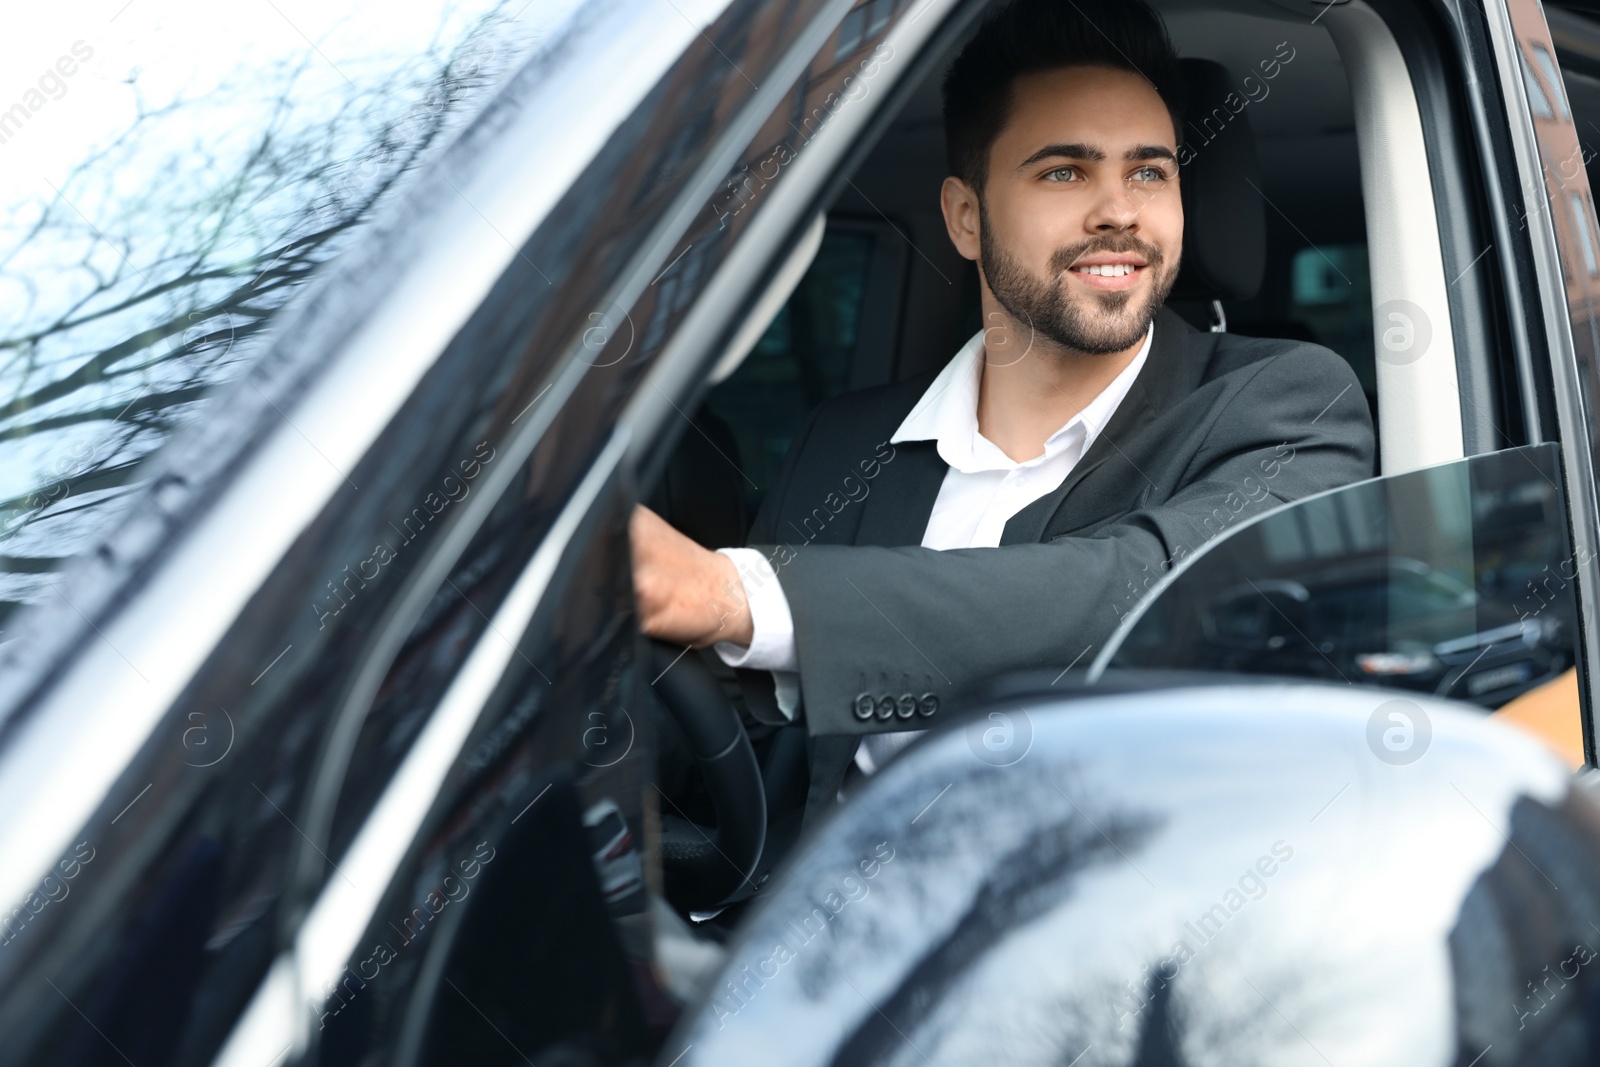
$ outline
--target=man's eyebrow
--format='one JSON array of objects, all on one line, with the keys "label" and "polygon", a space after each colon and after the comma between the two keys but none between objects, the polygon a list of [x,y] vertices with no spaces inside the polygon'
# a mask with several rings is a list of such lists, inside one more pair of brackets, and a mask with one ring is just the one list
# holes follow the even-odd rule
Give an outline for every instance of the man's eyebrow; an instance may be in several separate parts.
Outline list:
[{"label": "man's eyebrow", "polygon": [[[1042,161],[1055,158],[1093,162],[1102,162],[1107,158],[1106,153],[1098,147],[1083,143],[1057,144],[1045,145],[1019,164],[1018,170],[1024,169]],[[1160,159],[1177,162],[1177,157],[1171,149],[1158,144],[1136,146],[1125,153],[1124,160],[1134,162]]]},{"label": "man's eyebrow", "polygon": [[1019,165],[1018,169],[1023,169],[1043,160],[1054,158],[1076,159],[1097,162],[1105,160],[1106,156],[1104,151],[1094,146],[1082,143],[1071,143],[1069,144],[1049,144],[1039,149]]},{"label": "man's eyebrow", "polygon": [[1177,157],[1173,151],[1161,145],[1142,145],[1128,151],[1123,158],[1130,162],[1134,162],[1158,159],[1168,160],[1177,163]]}]

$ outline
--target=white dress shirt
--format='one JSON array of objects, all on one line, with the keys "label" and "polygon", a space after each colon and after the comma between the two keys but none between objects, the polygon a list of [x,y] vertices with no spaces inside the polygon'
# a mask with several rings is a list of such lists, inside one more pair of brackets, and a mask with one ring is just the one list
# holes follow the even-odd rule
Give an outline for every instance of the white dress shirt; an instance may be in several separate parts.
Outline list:
[{"label": "white dress shirt", "polygon": [[[941,371],[889,440],[893,444],[934,439],[940,456],[948,466],[920,545],[937,550],[999,546],[1007,520],[1061,485],[1107,425],[1145,364],[1153,338],[1153,324],[1135,358],[1100,394],[1047,439],[1042,455],[1018,462],[979,432],[977,410],[985,353],[982,330],[973,336]],[[769,560],[758,550],[746,548],[719,549],[735,562],[750,609],[754,635],[749,647],[721,641],[713,647],[728,666],[773,670],[779,707],[791,720],[798,705],[798,664],[791,611]]]}]

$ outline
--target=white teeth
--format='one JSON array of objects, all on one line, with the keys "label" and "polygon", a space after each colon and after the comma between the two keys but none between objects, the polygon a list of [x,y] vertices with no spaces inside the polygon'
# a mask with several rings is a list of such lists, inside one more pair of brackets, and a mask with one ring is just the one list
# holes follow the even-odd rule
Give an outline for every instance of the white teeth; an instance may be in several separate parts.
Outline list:
[{"label": "white teeth", "polygon": [[1113,265],[1094,265],[1073,268],[1077,271],[1097,276],[1116,277],[1132,273],[1137,268],[1129,264],[1115,264]]}]

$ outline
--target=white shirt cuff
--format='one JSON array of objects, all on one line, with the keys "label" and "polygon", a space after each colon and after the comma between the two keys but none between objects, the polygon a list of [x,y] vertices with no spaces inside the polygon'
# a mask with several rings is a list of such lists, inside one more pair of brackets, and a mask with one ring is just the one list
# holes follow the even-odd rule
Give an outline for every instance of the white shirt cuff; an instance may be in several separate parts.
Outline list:
[{"label": "white shirt cuff", "polygon": [[751,614],[753,638],[748,647],[728,642],[718,642],[713,646],[719,656],[728,666],[791,672],[798,670],[793,621],[787,600],[771,564],[758,550],[747,548],[724,548],[717,550],[732,559],[739,573],[743,590]]}]

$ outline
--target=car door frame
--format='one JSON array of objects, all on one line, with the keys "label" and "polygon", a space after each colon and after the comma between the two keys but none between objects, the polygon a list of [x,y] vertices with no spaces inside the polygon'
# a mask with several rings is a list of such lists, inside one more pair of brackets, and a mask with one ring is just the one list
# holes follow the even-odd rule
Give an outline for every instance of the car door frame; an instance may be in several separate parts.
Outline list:
[{"label": "car door frame", "polygon": [[[269,655],[254,665],[241,654],[237,621],[286,570],[285,557],[304,547],[319,519],[340,506],[350,473],[374,457],[455,339],[495,291],[541,273],[526,251],[559,202],[683,50],[704,38],[696,22],[670,6],[564,51],[539,52],[373,231],[286,312],[258,366],[218,401],[228,416],[208,419],[157,459],[164,467],[144,490],[134,519],[86,562],[72,593],[99,581],[105,592],[33,622],[42,637],[25,649],[7,648],[3,682],[6,736],[0,750],[0,794],[13,799],[13,818],[0,838],[9,901],[45,876],[85,822],[134,824],[155,804],[176,805],[142,781],[129,785],[147,745],[212,667],[239,675],[243,692],[279,663]],[[524,416],[508,436],[525,457],[552,427],[563,400],[588,372],[581,329],[522,368],[529,373],[503,390]],[[107,668],[144,641],[166,643],[175,653],[148,691],[114,693]],[[482,492],[445,518],[450,534],[430,550],[441,558],[461,549],[494,494]],[[14,945],[5,960],[47,999],[59,996],[38,975],[61,975],[63,955],[53,943],[44,958],[24,960]],[[119,889],[114,908],[91,908],[82,900],[47,915],[103,932],[123,905]],[[153,834],[116,883],[132,894],[157,843]],[[607,5],[614,19],[654,5],[619,0]],[[116,737],[85,728],[98,716],[118,719]],[[595,460],[575,453],[566,458],[578,482]],[[598,92],[593,67],[608,55],[610,70]],[[552,106],[547,112],[524,106],[535,92]],[[723,12],[724,0],[709,0],[695,15]],[[419,583],[438,582],[437,567],[425,567]],[[102,858],[93,871],[103,879],[114,861]],[[236,565],[218,581],[218,562]],[[185,799],[202,786],[184,782]],[[659,257],[666,242],[644,252]]]},{"label": "car door frame", "polygon": [[[1595,687],[1600,676],[1600,504],[1595,481],[1600,433],[1593,420],[1600,398],[1600,272],[1576,268],[1593,261],[1600,244],[1594,202],[1585,168],[1568,166],[1581,147],[1562,85],[1546,85],[1534,59],[1536,49],[1543,49],[1552,61],[1557,53],[1539,0],[1486,0],[1483,4],[1493,51],[1494,77],[1498,83],[1520,188],[1501,204],[1500,226],[1525,228],[1532,255],[1543,338],[1566,482],[1578,592],[1580,639],[1579,681],[1584,713],[1586,759],[1589,768],[1596,767]],[[1552,101],[1562,101],[1553,118],[1535,118],[1526,78],[1533,78]]]},{"label": "car door frame", "polygon": [[[585,491],[574,498],[558,523],[569,539],[606,496],[601,489],[620,467],[628,477],[661,443],[653,437],[648,448],[636,451],[641,422],[654,433],[678,414],[678,387],[662,384],[661,372],[687,370],[702,378],[804,226],[794,225],[834,192],[829,183],[848,172],[839,160],[857,143],[864,121],[892,110],[898,95],[877,98],[872,108],[843,109],[829,116],[793,163],[784,165],[785,175],[740,223],[736,241],[702,287],[690,290],[692,298],[644,378],[631,391],[632,398],[603,452],[589,464]],[[710,162],[701,167],[678,204],[666,211],[616,282],[595,295],[601,308],[633,308],[661,278],[695,266],[681,235],[692,219],[740,176],[739,156],[755,140],[768,113],[792,106],[785,88],[805,73],[807,61],[821,50],[855,2],[830,0],[786,49],[785,57],[765,79],[772,83],[730,119]],[[217,1062],[248,1062],[270,1046],[295,1048],[297,1056],[311,1046],[303,1005],[338,977],[333,956],[311,941],[299,938],[278,957]],[[933,0],[915,12],[905,3],[896,5],[889,33],[913,51],[935,33],[949,35],[960,29],[944,16],[957,7],[970,16],[981,6],[976,0]],[[300,930],[349,929],[375,901],[366,896],[352,907],[340,885],[330,880],[306,907],[312,920]],[[481,686],[434,708],[423,735],[446,718],[459,725],[482,711]],[[396,832],[411,840],[438,797],[425,794],[423,806],[388,802],[387,792],[368,822],[403,806],[407,814]],[[581,377],[607,365],[604,346],[620,332],[609,322],[589,353],[579,352],[566,368]],[[550,541],[527,566],[545,570],[559,562],[568,543]],[[386,883],[393,872],[381,868],[402,862],[390,848],[373,871],[351,871],[358,882],[375,872]],[[471,665],[482,650],[507,640],[491,627],[467,658]],[[630,339],[648,334],[649,324],[619,313]],[[904,65],[881,82],[889,94],[903,81]],[[506,463],[520,462],[530,449],[518,448]],[[535,596],[528,611],[545,610]],[[573,257],[586,258],[580,245]]]}]

